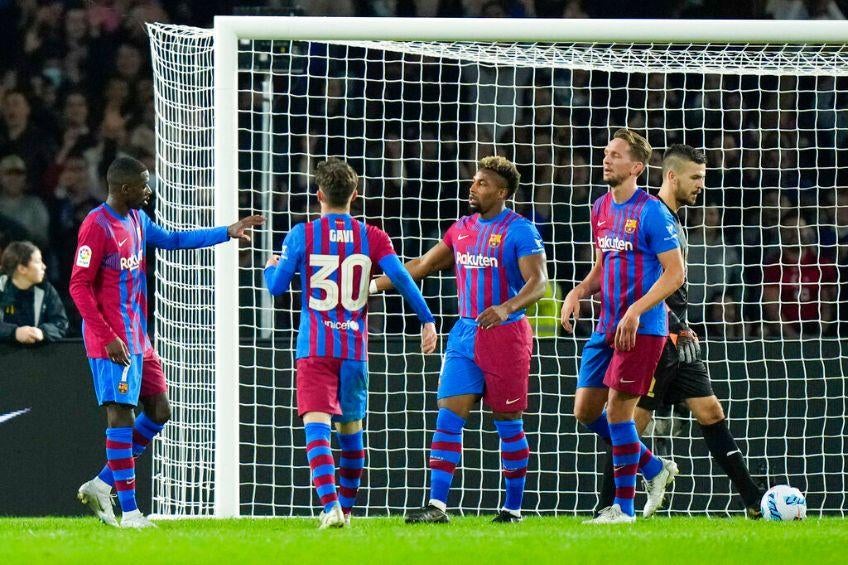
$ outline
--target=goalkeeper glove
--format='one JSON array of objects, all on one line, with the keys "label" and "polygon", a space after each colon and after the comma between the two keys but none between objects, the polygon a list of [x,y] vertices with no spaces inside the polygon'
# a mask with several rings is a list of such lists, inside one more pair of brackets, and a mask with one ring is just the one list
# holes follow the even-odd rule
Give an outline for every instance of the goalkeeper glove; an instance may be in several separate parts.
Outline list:
[{"label": "goalkeeper glove", "polygon": [[690,329],[683,329],[678,332],[676,344],[680,363],[690,364],[699,360],[701,351],[699,340],[695,332]]}]

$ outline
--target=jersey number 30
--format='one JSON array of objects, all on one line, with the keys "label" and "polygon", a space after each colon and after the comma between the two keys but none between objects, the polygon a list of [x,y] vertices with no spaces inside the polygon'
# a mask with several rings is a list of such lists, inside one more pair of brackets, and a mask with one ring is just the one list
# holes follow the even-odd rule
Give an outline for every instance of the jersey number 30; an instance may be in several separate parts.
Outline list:
[{"label": "jersey number 30", "polygon": [[[310,267],[319,267],[318,271],[313,274],[310,279],[310,286],[324,291],[325,296],[322,300],[310,295],[309,302],[309,308],[318,311],[327,311],[337,307],[339,303],[348,311],[357,311],[364,307],[368,298],[368,288],[372,262],[368,256],[361,254],[355,254],[345,258],[340,265],[340,257],[335,255],[313,254],[309,256]],[[339,283],[329,278],[339,268]],[[358,284],[357,298],[353,299],[354,283]],[[355,271],[356,267],[362,268],[357,278]]]}]

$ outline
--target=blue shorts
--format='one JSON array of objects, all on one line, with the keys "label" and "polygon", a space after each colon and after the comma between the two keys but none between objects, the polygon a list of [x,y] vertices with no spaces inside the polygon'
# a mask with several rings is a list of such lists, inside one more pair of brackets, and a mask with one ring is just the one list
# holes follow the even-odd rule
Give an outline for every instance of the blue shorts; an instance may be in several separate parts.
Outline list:
[{"label": "blue shorts", "polygon": [[89,363],[92,371],[95,393],[99,404],[115,403],[134,406],[138,404],[142,381],[143,359],[143,354],[130,355],[130,365],[126,366],[115,363],[108,359],[100,358],[89,358]]},{"label": "blue shorts", "polygon": [[331,415],[334,422],[346,423],[364,419],[367,409],[368,370],[366,362],[325,357],[305,357],[296,360],[296,387],[298,413],[300,417],[309,412],[319,412]]},{"label": "blue shorts", "polygon": [[637,334],[634,347],[629,351],[616,350],[612,344],[614,335],[594,332],[583,349],[578,377],[577,387],[607,388],[637,396],[647,394],[667,337],[643,334]]},{"label": "blue shorts", "polygon": [[480,328],[472,318],[460,318],[450,332],[446,349],[437,395],[439,399],[460,395],[472,394],[482,396],[484,403],[497,412],[511,412],[524,411],[527,407],[530,365],[533,344],[531,327],[525,317],[487,329]]},{"label": "blue shorts", "polygon": [[613,356],[614,349],[608,342],[606,334],[597,332],[593,332],[591,336],[584,346],[581,356],[581,360],[577,382],[577,388],[606,388],[603,382],[605,375]]},{"label": "blue shorts", "polygon": [[482,370],[475,361],[475,340],[478,326],[475,321],[469,318],[460,318],[450,331],[446,348],[442,369],[439,380],[437,398],[440,399],[459,395],[472,394],[483,395],[485,384]]}]

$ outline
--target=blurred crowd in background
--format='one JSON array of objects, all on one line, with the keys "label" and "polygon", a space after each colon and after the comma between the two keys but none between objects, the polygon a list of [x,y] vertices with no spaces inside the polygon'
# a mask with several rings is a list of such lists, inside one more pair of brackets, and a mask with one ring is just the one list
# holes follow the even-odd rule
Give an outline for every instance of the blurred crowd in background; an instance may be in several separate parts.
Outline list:
[{"label": "blurred crowd in background", "polygon": [[[848,147],[847,85],[832,77],[804,78],[632,75],[602,73],[509,71],[486,77],[487,68],[388,56],[380,61],[362,57],[357,64],[327,69],[326,80],[311,80],[307,86],[275,84],[275,92],[307,93],[289,113],[326,119],[276,122],[275,131],[291,136],[292,153],[353,156],[352,163],[368,182],[364,213],[394,236],[404,234],[397,248],[408,257],[420,252],[446,226],[422,221],[418,196],[435,195],[443,220],[460,215],[476,157],[496,151],[516,161],[524,179],[515,206],[537,224],[548,246],[554,283],[548,294],[558,317],[557,299],[588,271],[592,256],[588,226],[589,203],[604,190],[597,170],[611,122],[642,130],[659,150],[677,141],[707,148],[709,171],[704,202],[683,214],[690,242],[689,271],[692,304],[692,322],[709,340],[838,333],[848,276],[848,196],[844,147]],[[67,303],[71,335],[79,334],[79,318],[66,293],[78,227],[87,213],[105,199],[105,169],[117,155],[130,155],[147,163],[156,190],[153,84],[145,22],[168,22],[210,27],[214,14],[252,13],[355,16],[540,17],[595,18],[599,17],[844,19],[847,2],[831,0],[768,0],[756,1],[666,0],[631,6],[609,0],[366,0],[235,2],[194,2],[171,0],[0,0],[0,250],[12,241],[30,240],[41,249],[48,279]],[[279,209],[297,221],[309,207],[308,159],[286,158],[279,168],[280,176],[298,171]],[[242,101],[241,120],[251,120],[251,92]],[[647,185],[659,187],[659,168],[653,167]]]}]

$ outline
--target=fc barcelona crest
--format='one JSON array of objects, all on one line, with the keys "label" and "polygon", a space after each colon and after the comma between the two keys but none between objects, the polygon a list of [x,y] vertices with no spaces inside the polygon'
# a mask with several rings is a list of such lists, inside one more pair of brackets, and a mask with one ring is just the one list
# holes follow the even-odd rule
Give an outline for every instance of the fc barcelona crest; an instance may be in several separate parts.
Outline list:
[{"label": "fc barcelona crest", "polygon": [[126,394],[129,389],[128,384],[129,383],[121,381],[123,382],[119,382],[117,388],[119,393],[122,394]]},{"label": "fc barcelona crest", "polygon": [[624,229],[625,233],[629,234],[633,234],[636,230],[638,224],[636,219],[627,219],[625,223]]},{"label": "fc barcelona crest", "polygon": [[488,243],[489,246],[494,247],[499,246],[502,240],[502,234],[491,234]]}]

